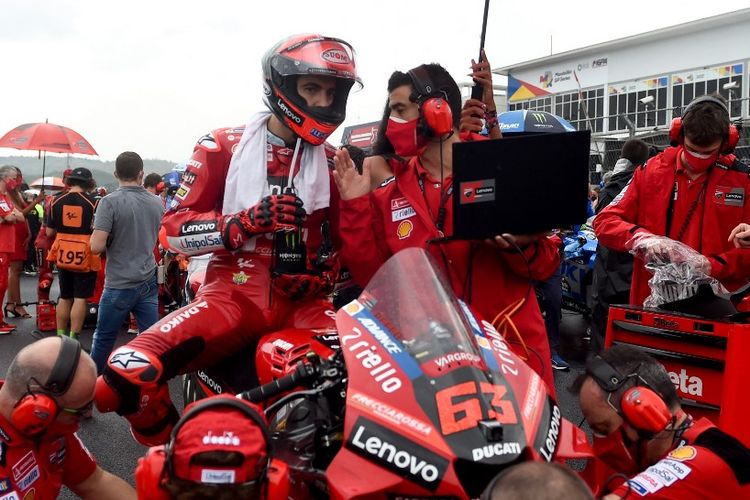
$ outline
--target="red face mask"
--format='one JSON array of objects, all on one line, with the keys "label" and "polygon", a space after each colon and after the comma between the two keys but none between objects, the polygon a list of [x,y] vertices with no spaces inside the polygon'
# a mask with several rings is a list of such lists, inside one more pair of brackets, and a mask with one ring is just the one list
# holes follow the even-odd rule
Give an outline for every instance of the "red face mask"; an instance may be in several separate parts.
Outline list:
[{"label": "red face mask", "polygon": [[641,463],[642,459],[645,455],[645,446],[647,442],[644,440],[639,440],[635,442],[630,446],[626,445],[626,440],[630,441],[624,434],[621,426],[606,436],[593,435],[593,451],[596,457],[604,462],[610,467],[617,472],[629,475],[636,474],[644,470],[645,465]]},{"label": "red face mask", "polygon": [[13,178],[8,178],[6,180],[5,178],[6,190],[11,191],[15,190],[18,185],[17,179]]},{"label": "red face mask", "polygon": [[705,172],[707,170],[716,163],[718,157],[718,153],[714,153],[709,155],[696,153],[691,151],[687,148],[683,147],[683,151],[684,153],[683,158],[692,171],[699,173]]},{"label": "red face mask", "polygon": [[425,139],[417,136],[417,127],[418,119],[405,121],[398,118],[390,117],[387,124],[385,135],[392,145],[396,154],[402,157],[408,157],[415,156],[425,147]]}]

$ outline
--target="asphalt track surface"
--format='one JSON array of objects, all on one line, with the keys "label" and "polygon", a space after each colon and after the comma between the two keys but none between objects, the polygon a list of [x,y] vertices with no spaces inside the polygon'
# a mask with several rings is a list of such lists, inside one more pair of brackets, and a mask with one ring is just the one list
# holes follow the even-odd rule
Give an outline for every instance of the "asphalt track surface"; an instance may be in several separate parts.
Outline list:
[{"label": "asphalt track surface", "polygon": [[[146,448],[138,444],[131,436],[125,420],[113,413],[103,414],[94,411],[94,418],[82,423],[79,435],[96,458],[101,467],[134,484],[134,471],[138,458],[145,454]],[[576,398],[568,393],[567,388],[582,370],[585,357],[585,345],[581,339],[587,323],[578,315],[564,311],[561,330],[561,353],[571,362],[572,368],[569,372],[555,371],[555,377],[558,400],[564,416],[576,425],[580,423],[582,416]],[[31,334],[35,327],[35,306],[26,308],[33,317],[29,319],[13,318],[5,320],[17,324],[17,328],[12,334],[0,336],[0,377],[4,377],[11,360],[20,349],[37,339]],[[36,296],[36,276],[23,276],[21,282],[23,300],[33,300]],[[171,394],[178,410],[182,410],[181,380],[175,378],[170,383]],[[80,339],[84,349],[90,349],[93,330],[84,330]],[[123,330],[118,334],[117,343],[118,347],[134,337]],[[74,499],[79,497],[64,489],[59,499]],[[53,286],[52,300],[56,299],[58,292],[57,278]]]}]

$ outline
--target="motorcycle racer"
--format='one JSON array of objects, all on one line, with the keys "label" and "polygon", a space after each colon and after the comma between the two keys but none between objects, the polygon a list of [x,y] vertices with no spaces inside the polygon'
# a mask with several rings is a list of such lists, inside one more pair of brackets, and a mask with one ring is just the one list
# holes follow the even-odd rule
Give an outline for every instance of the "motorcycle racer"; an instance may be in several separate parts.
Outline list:
[{"label": "motorcycle racer", "polygon": [[191,304],[169,315],[112,354],[97,387],[97,405],[100,411],[115,411],[129,419],[135,438],[143,444],[154,445],[165,442],[177,417],[165,383],[175,375],[211,366],[252,344],[264,333],[286,327],[321,328],[334,326],[330,302],[321,298],[330,291],[335,273],[332,263],[330,234],[336,234],[329,208],[339,205],[331,196],[330,164],[334,149],[323,142],[344,120],[348,92],[358,79],[352,46],[339,39],[307,34],[289,37],[276,44],[263,56],[264,102],[270,111],[255,114],[245,127],[217,129],[198,140],[170,211],[164,216],[162,242],[165,248],[189,255],[213,252],[204,284]]}]

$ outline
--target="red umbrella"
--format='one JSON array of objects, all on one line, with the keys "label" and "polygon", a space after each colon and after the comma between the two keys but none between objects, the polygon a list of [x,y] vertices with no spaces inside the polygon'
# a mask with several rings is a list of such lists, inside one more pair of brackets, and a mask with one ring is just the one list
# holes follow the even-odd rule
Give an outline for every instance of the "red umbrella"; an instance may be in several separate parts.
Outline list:
[{"label": "red umbrella", "polygon": [[92,155],[98,155],[89,142],[76,132],[69,128],[63,126],[47,123],[31,123],[18,126],[4,135],[0,140],[0,147],[5,147],[26,150],[31,150]]},{"label": "red umbrella", "polygon": [[35,150],[45,152],[43,162],[42,177],[45,177],[46,157],[46,152],[70,153],[92,155],[98,155],[89,142],[78,133],[67,127],[46,122],[24,124],[16,127],[0,138],[0,146],[22,150]]}]

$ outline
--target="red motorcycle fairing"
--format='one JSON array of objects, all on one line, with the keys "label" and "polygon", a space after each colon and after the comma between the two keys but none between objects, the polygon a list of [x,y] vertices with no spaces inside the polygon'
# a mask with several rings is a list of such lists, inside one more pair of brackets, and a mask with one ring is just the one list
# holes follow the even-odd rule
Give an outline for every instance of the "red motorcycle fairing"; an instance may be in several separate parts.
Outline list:
[{"label": "red motorcycle fairing", "polygon": [[[187,375],[184,384],[184,396],[186,403],[214,395],[223,394],[235,394],[275,380],[293,371],[299,361],[303,361],[309,353],[314,353],[323,359],[327,359],[339,349],[339,342],[336,329],[284,329],[264,335],[257,344],[245,349],[216,366],[200,370]],[[265,401],[266,405],[274,401]],[[255,370],[252,374],[246,373]]]},{"label": "red motorcycle fairing", "polygon": [[261,339],[256,350],[255,364],[259,383],[265,384],[281,377],[294,370],[298,362],[303,361],[309,352],[313,352],[323,359],[327,359],[339,349],[339,340],[336,329],[285,329],[265,335]]},{"label": "red motorcycle fairing", "polygon": [[502,336],[487,322],[479,320],[464,303],[457,300],[424,251],[416,248],[400,251],[379,270],[359,299],[342,308],[337,315],[337,325],[348,374],[344,444],[326,471],[331,498],[385,498],[389,495],[476,498],[499,470],[521,461],[557,459],[561,433],[576,442],[565,447],[586,456],[580,437],[564,419],[540,377],[510,351]]}]

